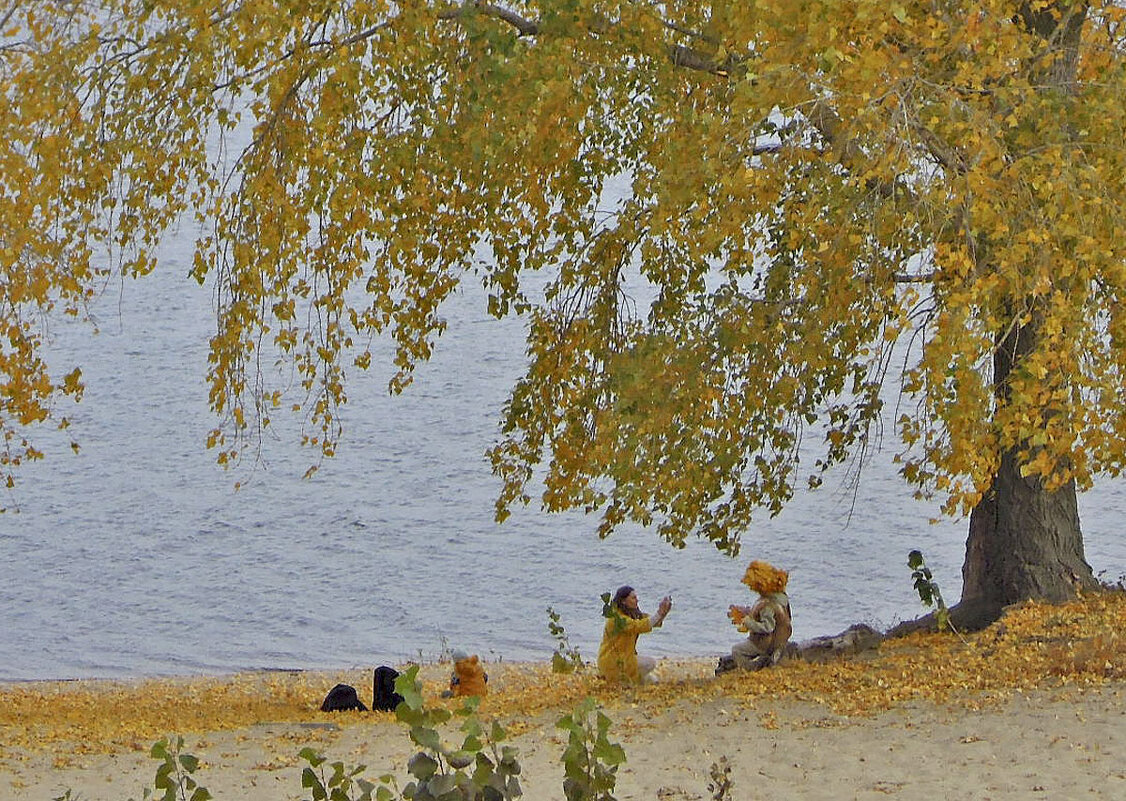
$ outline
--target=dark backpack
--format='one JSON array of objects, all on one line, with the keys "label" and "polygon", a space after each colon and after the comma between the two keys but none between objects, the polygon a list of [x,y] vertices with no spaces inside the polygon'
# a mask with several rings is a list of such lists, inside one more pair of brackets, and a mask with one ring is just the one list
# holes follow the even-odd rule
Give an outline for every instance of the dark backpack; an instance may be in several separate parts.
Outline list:
[{"label": "dark backpack", "polygon": [[373,699],[372,710],[393,711],[404,700],[402,695],[395,691],[395,680],[400,674],[393,668],[386,666],[381,666],[374,669],[373,682]]},{"label": "dark backpack", "polygon": [[352,710],[367,711],[367,708],[359,698],[357,692],[354,687],[344,684],[336,684],[328,693],[321,706],[321,711],[339,711]]}]

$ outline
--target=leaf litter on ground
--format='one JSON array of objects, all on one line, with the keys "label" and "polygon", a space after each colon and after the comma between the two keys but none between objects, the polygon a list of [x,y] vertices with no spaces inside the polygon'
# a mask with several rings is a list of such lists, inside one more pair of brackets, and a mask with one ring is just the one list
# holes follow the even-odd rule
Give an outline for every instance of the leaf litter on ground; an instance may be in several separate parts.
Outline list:
[{"label": "leaf litter on ground", "polygon": [[[1029,602],[1010,608],[999,621],[962,641],[950,633],[920,633],[883,642],[877,650],[825,663],[786,661],[765,671],[713,674],[715,659],[665,659],[659,664],[657,684],[625,686],[606,683],[590,669],[568,674],[553,673],[550,663],[489,663],[489,694],[479,708],[479,716],[499,721],[513,736],[538,728],[551,732],[553,721],[590,695],[608,711],[620,732],[642,725],[664,711],[716,702],[726,711],[753,710],[761,702],[787,700],[816,704],[838,717],[868,716],[909,702],[926,701],[978,709],[1026,691],[1045,688],[1081,688],[1126,680],[1126,592],[1112,589],[1059,605]],[[19,763],[35,753],[95,754],[144,749],[169,732],[198,735],[278,724],[302,724],[299,734],[311,741],[329,739],[342,727],[394,720],[392,712],[323,713],[318,708],[328,689],[339,682],[370,688],[370,667],[336,672],[259,672],[222,676],[173,678],[132,681],[50,681],[0,684],[0,765]],[[423,692],[428,705],[460,706],[458,699],[440,699],[450,673],[448,664],[422,665]],[[762,726],[777,727],[778,717],[767,710],[758,716]]]}]

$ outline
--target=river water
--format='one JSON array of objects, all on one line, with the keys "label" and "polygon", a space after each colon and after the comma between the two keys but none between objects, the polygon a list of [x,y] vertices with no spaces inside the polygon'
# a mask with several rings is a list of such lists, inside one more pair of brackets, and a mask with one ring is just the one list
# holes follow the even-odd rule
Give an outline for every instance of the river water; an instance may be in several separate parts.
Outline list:
[{"label": "river water", "polygon": [[[312,479],[300,478],[313,457],[296,446],[294,429],[266,442],[262,465],[231,472],[218,468],[203,443],[214,421],[207,408],[206,343],[213,326],[210,291],[187,280],[188,247],[172,243],[155,275],[108,288],[95,307],[100,329],[55,321],[50,354],[56,370],[82,364],[87,388],[83,403],[58,410],[73,420],[69,436],[34,432],[49,458],[20,471],[20,482],[3,504],[19,508],[0,516],[0,680],[200,674],[262,668],[345,668],[432,658],[459,647],[493,660],[547,659],[556,643],[548,633],[546,607],[557,610],[570,641],[587,659],[595,657],[602,623],[600,593],[633,583],[646,610],[667,592],[675,605],[663,629],[642,639],[641,650],[656,655],[718,655],[739,637],[726,617],[727,606],[753,597],[739,581],[747,561],[760,557],[790,569],[796,639],[837,632],[856,621],[886,627],[924,612],[910,582],[907,553],[921,548],[948,602],[959,598],[966,520],[931,523],[937,505],[914,501],[892,466],[893,441],[874,456],[855,496],[832,474],[818,492],[799,492],[778,518],[761,517],[744,538],[743,554],[733,561],[698,540],[677,551],[642,529],[627,527],[604,542],[597,539],[595,518],[519,509],[501,526],[492,521],[492,505],[499,486],[482,454],[494,441],[502,402],[524,359],[520,321],[495,321],[484,314],[481,294],[468,287],[445,309],[450,325],[433,358],[402,397],[386,394],[387,370],[353,377],[343,445]],[[1089,563],[1107,579],[1126,574],[1125,481],[1105,481],[1080,499]],[[82,445],[77,456],[69,451],[70,435]]]}]

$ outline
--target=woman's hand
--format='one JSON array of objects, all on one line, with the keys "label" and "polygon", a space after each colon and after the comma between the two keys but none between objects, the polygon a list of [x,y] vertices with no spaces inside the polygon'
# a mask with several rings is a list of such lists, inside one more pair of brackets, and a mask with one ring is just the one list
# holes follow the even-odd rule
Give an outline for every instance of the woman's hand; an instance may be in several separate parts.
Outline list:
[{"label": "woman's hand", "polygon": [[665,596],[660,600],[656,617],[653,623],[654,626],[660,626],[670,610],[672,604],[671,597]]}]

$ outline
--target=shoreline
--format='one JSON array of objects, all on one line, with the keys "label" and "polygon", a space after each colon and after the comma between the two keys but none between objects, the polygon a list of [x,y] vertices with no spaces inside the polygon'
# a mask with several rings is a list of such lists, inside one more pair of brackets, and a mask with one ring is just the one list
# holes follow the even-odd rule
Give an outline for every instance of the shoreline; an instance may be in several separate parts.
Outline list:
[{"label": "shoreline", "polygon": [[[686,671],[681,677],[666,676],[666,683],[598,699],[611,722],[608,737],[626,750],[614,795],[621,801],[694,801],[711,798],[712,773],[727,764],[733,788],[729,799],[770,798],[837,799],[919,798],[974,799],[1079,798],[1114,799],[1126,796],[1126,680],[963,695],[944,701],[907,698],[887,708],[852,715],[833,710],[830,702],[767,691],[745,698],[739,694],[756,674],[698,681],[697,663],[661,666]],[[407,762],[417,749],[391,713],[327,713],[305,710],[290,720],[256,720],[199,731],[182,731],[184,751],[201,759],[194,777],[218,801],[299,801],[310,797],[302,787],[300,748],[309,747],[349,768],[366,765],[365,779],[391,772],[401,787],[408,780]],[[0,758],[0,799],[55,799],[69,790],[81,801],[113,801],[141,797],[159,763],[148,755],[153,739],[127,736],[113,747],[84,749],[79,741],[61,740],[17,754],[7,747]],[[565,733],[554,722],[571,704],[524,713],[490,708],[486,699],[479,717],[501,719],[518,754],[524,799],[563,801]],[[518,674],[528,671],[542,682],[544,665],[512,664],[504,676],[497,675],[496,695],[520,691]],[[438,679],[446,666],[426,666],[425,686]],[[461,742],[455,723],[443,728],[444,742]],[[236,682],[268,681],[269,675],[240,676]],[[314,674],[321,687],[340,674]],[[115,688],[99,685],[90,690],[111,695]],[[202,692],[197,681],[186,685]]]},{"label": "shoreline", "polygon": [[[1126,592],[1109,592],[1064,605],[1024,604],[983,632],[961,637],[926,632],[883,643],[877,650],[823,663],[786,660],[767,671],[714,674],[714,658],[660,659],[656,685],[614,686],[587,671],[553,674],[548,662],[485,661],[491,682],[477,717],[502,724],[518,752],[525,799],[562,800],[562,755],[568,741],[555,722],[590,697],[611,721],[608,736],[627,752],[614,795],[621,801],[686,801],[710,798],[709,774],[725,756],[735,786],[730,798],[945,798],[1126,798]],[[318,708],[328,689],[338,682],[354,685],[365,704],[370,703],[373,665],[332,671],[264,671],[216,676],[0,683],[0,799],[55,799],[69,789],[83,801],[114,801],[141,797],[157,766],[148,749],[163,736],[184,736],[184,750],[202,760],[196,778],[217,800],[296,801],[302,798],[300,749],[308,746],[347,766],[366,765],[368,779],[392,772],[402,786],[413,747],[404,725],[387,712],[323,713]],[[419,667],[425,704],[455,710],[461,703],[438,698],[450,675],[448,663],[430,663]],[[446,742],[461,742],[456,718],[441,731]]]},{"label": "shoreline", "polygon": [[[30,676],[0,677],[0,686],[59,682],[142,682],[148,680],[168,680],[202,678],[219,678],[246,674],[321,673],[336,673],[354,670],[371,669],[381,664],[394,666],[414,664],[429,665],[449,662],[449,651],[403,653],[397,658],[393,655],[384,656],[381,661],[360,664],[334,663],[299,665],[261,665],[190,669],[176,669],[136,673],[94,673],[87,675]],[[491,664],[537,664],[550,662],[555,649],[546,645],[538,650],[525,649],[517,656],[491,651],[477,651],[481,661]],[[689,651],[672,651],[662,648],[659,653],[650,653],[660,660],[672,662],[717,660],[726,650],[717,648],[714,653],[705,654]],[[586,643],[582,653],[597,654],[598,641]],[[733,629],[728,645],[732,644],[743,636]],[[583,660],[594,662],[594,657]],[[641,650],[646,651],[643,640]]]}]

